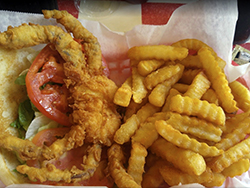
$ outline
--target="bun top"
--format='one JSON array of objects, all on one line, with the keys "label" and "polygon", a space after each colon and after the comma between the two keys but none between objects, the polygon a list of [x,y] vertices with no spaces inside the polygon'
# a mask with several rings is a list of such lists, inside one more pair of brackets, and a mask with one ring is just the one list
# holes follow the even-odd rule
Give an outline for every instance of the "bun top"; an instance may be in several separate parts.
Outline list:
[{"label": "bun top", "polygon": [[[17,115],[19,103],[26,99],[27,95],[25,86],[21,86],[14,83],[16,79],[23,70],[27,69],[32,64],[28,61],[27,56],[35,50],[31,48],[25,48],[18,50],[12,50],[0,48],[0,108],[0,134],[11,134],[17,136],[19,135],[17,130],[9,125],[17,118]],[[24,176],[14,171],[19,162],[15,154],[4,149],[0,148],[0,180],[6,185],[14,184],[23,183],[28,181]]]}]

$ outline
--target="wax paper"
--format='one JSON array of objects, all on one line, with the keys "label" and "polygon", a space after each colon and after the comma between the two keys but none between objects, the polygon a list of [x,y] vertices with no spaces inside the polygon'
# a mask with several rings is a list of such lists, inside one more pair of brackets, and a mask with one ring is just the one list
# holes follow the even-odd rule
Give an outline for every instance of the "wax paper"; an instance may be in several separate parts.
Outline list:
[{"label": "wax paper", "polygon": [[[196,38],[206,43],[213,48],[218,55],[219,56],[226,61],[227,65],[225,71],[229,80],[231,81],[246,73],[246,68],[235,67],[231,65],[231,60],[232,46],[236,22],[238,17],[237,6],[237,1],[235,0],[222,1],[212,0],[200,0],[195,2],[189,3],[178,8],[172,15],[169,21],[166,25],[159,26],[145,25],[137,25],[132,30],[125,32],[116,32],[112,31],[98,21],[80,20],[82,24],[97,37],[101,45],[102,52],[108,63],[111,73],[110,77],[119,85],[129,76],[130,72],[129,66],[126,54],[129,48],[136,45],[159,44],[170,44],[179,40],[189,38]],[[56,25],[56,23],[53,19],[45,20],[42,15],[38,14],[21,13],[5,11],[0,11],[1,22],[0,23],[0,32],[5,31],[9,25],[13,26],[17,26],[23,23],[35,23],[43,25],[46,24],[51,24]],[[228,178],[222,187],[249,187],[250,182],[248,171],[241,176],[233,178]],[[177,188],[198,187],[204,187],[195,183],[190,185],[181,185]],[[18,187],[27,187],[23,186],[19,185]]]}]

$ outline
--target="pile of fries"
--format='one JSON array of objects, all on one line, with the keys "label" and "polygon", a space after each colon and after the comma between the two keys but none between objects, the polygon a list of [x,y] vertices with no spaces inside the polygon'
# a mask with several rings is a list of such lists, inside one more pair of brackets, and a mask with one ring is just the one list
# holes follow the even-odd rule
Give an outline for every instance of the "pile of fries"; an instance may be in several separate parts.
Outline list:
[{"label": "pile of fries", "polygon": [[117,91],[114,98],[114,103],[126,108],[122,124],[116,133],[114,139],[116,143],[108,150],[110,172],[119,187],[158,187],[165,182],[170,186],[193,183],[198,183],[208,187],[221,186],[227,177],[232,177],[240,175],[249,169],[250,145],[250,140],[247,136],[250,132],[250,92],[244,85],[236,81],[228,83],[224,70],[226,63],[207,44],[195,39],[183,39],[171,45],[160,45],[136,46],[129,49],[128,54],[132,69],[132,74]]}]

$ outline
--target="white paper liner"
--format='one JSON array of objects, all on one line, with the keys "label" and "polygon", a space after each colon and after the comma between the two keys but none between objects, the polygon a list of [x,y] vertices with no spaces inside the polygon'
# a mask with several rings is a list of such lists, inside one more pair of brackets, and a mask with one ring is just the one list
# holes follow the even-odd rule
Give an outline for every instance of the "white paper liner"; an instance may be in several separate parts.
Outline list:
[{"label": "white paper liner", "polygon": [[[117,81],[118,85],[127,78],[130,73],[128,61],[126,56],[127,50],[131,47],[136,45],[159,44],[170,44],[179,40],[189,38],[193,38],[201,40],[213,48],[221,58],[225,60],[227,64],[225,71],[229,80],[232,81],[246,73],[248,66],[243,68],[241,66],[235,67],[231,65],[231,58],[232,46],[236,22],[238,17],[237,6],[237,1],[235,0],[222,1],[212,0],[200,0],[181,6],[175,11],[167,24],[162,26],[143,25],[139,25],[135,27],[130,31],[124,33],[120,32],[113,32],[103,25],[95,21],[80,20],[84,26],[96,36],[100,42],[103,54],[111,70],[111,78]],[[54,19],[45,20],[42,15],[36,14],[21,13],[6,11],[0,11],[1,21],[0,26],[0,32],[6,31],[8,25],[17,26],[23,23],[35,23],[43,25],[51,24],[56,26],[56,23]],[[235,187],[242,187],[247,188],[250,184],[249,172],[245,172],[242,176],[227,179],[221,188],[224,187],[230,188]],[[187,185],[173,186],[178,188],[197,187],[204,187],[196,184]],[[28,187],[25,185],[12,185],[12,187]],[[121,74],[120,67],[124,68]]]}]

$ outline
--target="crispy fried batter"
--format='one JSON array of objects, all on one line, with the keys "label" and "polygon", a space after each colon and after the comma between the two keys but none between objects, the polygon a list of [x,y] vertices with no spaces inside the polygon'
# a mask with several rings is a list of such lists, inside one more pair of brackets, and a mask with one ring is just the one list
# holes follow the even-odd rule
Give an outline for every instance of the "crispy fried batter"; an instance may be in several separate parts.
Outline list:
[{"label": "crispy fried batter", "polygon": [[[117,88],[114,82],[106,77],[103,73],[102,61],[102,57],[99,43],[92,33],[86,30],[76,18],[64,11],[54,11],[44,11],[45,18],[56,18],[58,22],[65,26],[66,30],[73,33],[74,37],[83,41],[84,47],[84,53],[82,50],[82,46],[72,38],[70,34],[66,32],[58,26],[44,26],[32,24],[24,24],[18,27],[9,27],[7,31],[0,33],[0,46],[5,48],[14,49],[18,49],[44,43],[53,43],[55,47],[65,61],[64,66],[64,71],[66,76],[65,83],[71,95],[69,99],[70,106],[73,111],[70,115],[72,126],[70,131],[63,138],[56,141],[48,147],[39,148],[33,145],[31,141],[14,138],[15,142],[10,142],[11,136],[7,136],[1,147],[14,151],[17,151],[23,160],[37,159],[41,160],[41,156],[47,160],[60,157],[64,152],[81,146],[86,142],[93,143],[96,148],[91,150],[88,157],[83,158],[83,166],[84,170],[73,168],[70,170],[59,170],[50,164],[39,169],[22,165],[16,169],[21,172],[28,175],[30,179],[44,181],[48,180],[57,181],[63,180],[67,182],[72,180],[76,181],[90,178],[93,174],[100,161],[101,145],[112,146],[114,134],[121,124],[121,118],[117,111],[116,106],[113,102],[113,98]],[[57,173],[61,175],[52,175]]]},{"label": "crispy fried batter", "polygon": [[78,168],[74,166],[69,170],[70,169],[61,170],[56,168],[53,164],[49,163],[47,163],[41,168],[30,167],[26,165],[20,165],[17,167],[17,171],[23,174],[27,174],[32,181],[36,181],[39,180],[40,182],[51,181],[65,181],[66,183],[75,182],[88,179],[93,176],[94,173],[99,164],[101,157],[101,152],[102,150],[101,145],[97,144],[94,145],[87,149],[87,155],[85,155],[83,159],[84,165],[82,165],[83,169],[78,169]]},{"label": "crispy fried batter", "polygon": [[78,39],[82,39],[84,43],[84,47],[85,53],[88,58],[87,60],[89,68],[92,69],[98,70],[102,72],[102,65],[101,60],[102,56],[101,55],[101,51],[99,43],[96,37],[90,32],[85,28],[83,27],[81,23],[70,14],[66,11],[50,10],[43,10],[44,17],[48,19],[53,18],[57,19],[57,22],[62,24],[68,32],[72,32],[74,37]]},{"label": "crispy fried batter", "polygon": [[[68,79],[65,81],[70,91],[71,95],[70,101],[73,101],[71,106],[73,110],[72,117],[73,123],[86,129],[86,140],[92,142],[100,142],[106,145],[111,145],[114,132],[117,130],[120,124],[120,116],[116,111],[116,107],[112,102],[114,94],[117,89],[117,87],[114,82],[109,79],[100,72],[92,72],[90,67],[86,66],[85,57],[81,50],[81,46],[67,33],[64,32],[61,28],[54,26],[48,26],[32,25],[22,24],[24,25],[14,28],[8,28],[7,31],[0,34],[0,45],[9,48],[20,48],[35,45],[41,43],[47,43],[49,42],[54,43],[56,48],[59,52],[66,62],[64,66],[65,68],[65,73]],[[78,24],[77,31],[82,26],[82,31],[86,31],[81,24],[71,17],[70,19],[67,19],[67,24],[73,23]],[[26,31],[27,33],[24,38],[20,33]],[[93,36],[86,35],[88,37],[93,38]],[[93,63],[97,62],[99,60],[94,60]],[[76,31],[72,31],[73,33],[77,33]],[[99,59],[100,63],[101,63],[101,59]],[[96,44],[94,39],[94,44]]]},{"label": "crispy fried batter", "polygon": [[0,138],[1,142],[0,143],[0,147],[2,147],[6,149],[11,151],[15,151],[19,158],[24,161],[29,160],[36,159],[39,155],[41,151],[38,147],[28,140],[21,140],[20,142],[20,139],[12,135],[0,134]]},{"label": "crispy fried batter", "polygon": [[32,181],[36,181],[38,180],[42,182],[44,182],[48,180],[51,181],[60,181],[62,180],[68,183],[70,182],[71,178],[71,173],[69,169],[63,170],[58,169],[52,164],[49,163],[45,166],[47,167],[40,168],[30,167],[26,165],[20,165],[16,167],[17,171],[23,174],[27,174],[28,175],[30,180]]},{"label": "crispy fried batter", "polygon": [[[71,78],[66,81],[72,95],[71,97],[74,102],[72,105],[73,111],[72,115],[73,123],[86,128],[86,141],[95,143],[99,141],[104,144],[110,146],[112,143],[113,135],[120,125],[120,117],[116,111],[116,107],[113,103],[113,97],[118,87],[109,79],[103,75],[101,59],[101,53],[100,46],[96,38],[93,34],[86,30],[79,21],[66,11],[48,10],[43,11],[45,18],[54,18],[65,27],[68,32],[72,32],[75,38],[84,40],[84,51],[87,57],[87,65],[83,68],[81,64],[73,64],[70,62],[65,63],[65,73],[68,78]],[[83,71],[84,68],[87,72]]]},{"label": "crispy fried batter", "polygon": [[52,159],[57,158],[67,151],[71,150],[71,149],[79,147],[83,145],[84,143],[85,133],[85,129],[78,125],[74,126],[72,126],[70,131],[61,139],[58,139],[49,147],[44,146],[42,149],[42,155],[45,159],[49,160]]}]

